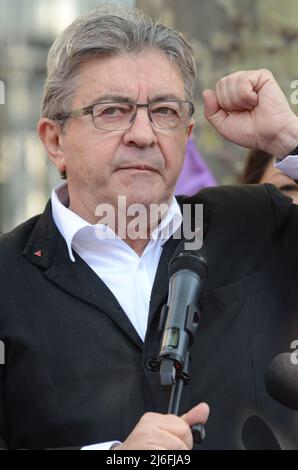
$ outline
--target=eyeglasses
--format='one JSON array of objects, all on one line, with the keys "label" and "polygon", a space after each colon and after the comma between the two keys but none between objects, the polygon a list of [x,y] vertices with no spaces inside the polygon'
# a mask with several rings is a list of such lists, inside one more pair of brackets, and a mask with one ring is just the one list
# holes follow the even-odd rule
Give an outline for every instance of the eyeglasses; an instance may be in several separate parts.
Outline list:
[{"label": "eyeglasses", "polygon": [[65,120],[71,118],[76,118],[85,115],[91,114],[95,128],[102,130],[115,131],[128,130],[133,124],[137,114],[138,108],[147,108],[149,118],[155,128],[165,130],[173,130],[186,127],[190,124],[194,111],[194,106],[191,102],[185,101],[158,101],[146,104],[142,104],[123,102],[101,102],[79,109],[66,113],[57,114],[54,119],[59,120]]}]

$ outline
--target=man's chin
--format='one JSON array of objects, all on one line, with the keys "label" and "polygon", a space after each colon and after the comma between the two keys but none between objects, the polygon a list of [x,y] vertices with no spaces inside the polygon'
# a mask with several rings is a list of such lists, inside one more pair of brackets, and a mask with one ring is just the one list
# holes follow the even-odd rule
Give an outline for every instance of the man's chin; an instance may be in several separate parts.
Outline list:
[{"label": "man's chin", "polygon": [[144,190],[142,193],[124,194],[123,196],[125,197],[126,203],[127,208],[136,204],[139,205],[143,206],[147,208],[151,205],[160,203],[160,199],[157,194],[153,194],[151,191],[147,193]]},{"label": "man's chin", "polygon": [[113,186],[114,192],[118,194],[113,198],[116,204],[118,200],[124,201],[125,199],[127,208],[135,204],[140,204],[146,207],[150,206],[152,204],[161,204],[167,202],[171,199],[171,192],[164,182],[158,181],[155,179],[143,179],[139,178],[132,181],[121,181],[114,182]]}]

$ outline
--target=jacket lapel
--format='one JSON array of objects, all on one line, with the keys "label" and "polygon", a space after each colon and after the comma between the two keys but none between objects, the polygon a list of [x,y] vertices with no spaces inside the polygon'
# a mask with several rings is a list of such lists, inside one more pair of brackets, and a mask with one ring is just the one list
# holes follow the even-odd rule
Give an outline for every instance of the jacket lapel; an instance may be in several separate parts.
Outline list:
[{"label": "jacket lapel", "polygon": [[31,262],[44,270],[44,274],[47,279],[55,284],[66,292],[84,302],[98,309],[105,314],[123,330],[141,350],[143,346],[143,342],[139,336],[115,297],[106,285],[80,257],[75,253],[75,262],[70,261],[66,243],[57,228],[52,217],[51,205],[49,201],[46,207],[45,211],[40,217],[23,252],[24,256]]},{"label": "jacket lapel", "polygon": [[152,290],[151,295],[149,312],[148,325],[148,330],[154,316],[160,309],[162,305],[166,302],[167,298],[168,291],[169,285],[169,274],[168,269],[169,263],[172,257],[177,246],[181,240],[175,239],[172,236],[165,244],[163,248],[162,254],[159,261],[158,267],[154,281]]}]

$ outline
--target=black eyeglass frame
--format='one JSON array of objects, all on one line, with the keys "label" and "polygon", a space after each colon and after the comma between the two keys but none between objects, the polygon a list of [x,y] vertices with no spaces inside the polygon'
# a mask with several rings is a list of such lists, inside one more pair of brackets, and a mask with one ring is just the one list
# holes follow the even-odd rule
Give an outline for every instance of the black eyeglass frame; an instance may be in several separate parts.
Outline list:
[{"label": "black eyeglass frame", "polygon": [[[134,106],[135,110],[132,116],[129,121],[130,122],[130,126],[124,129],[112,129],[115,131],[128,130],[132,126],[137,114],[138,108],[147,108],[148,116],[151,122],[155,128],[163,130],[174,130],[178,129],[185,128],[189,125],[193,116],[195,112],[195,108],[193,103],[189,101],[177,100],[178,101],[170,100],[164,100],[148,103],[133,103],[126,101],[118,101],[98,102],[88,106],[65,113],[59,113],[54,116],[53,120],[60,121],[65,121],[71,118],[75,118],[91,114],[93,122],[95,128],[101,130],[110,130],[106,129],[98,128],[95,124],[95,119],[93,111],[94,107],[98,105],[114,104],[125,104]],[[190,105],[189,122],[185,125],[173,128],[166,128],[166,129],[156,126],[152,118],[150,110],[150,106],[158,104],[160,102],[161,104],[166,103],[186,103]]]}]

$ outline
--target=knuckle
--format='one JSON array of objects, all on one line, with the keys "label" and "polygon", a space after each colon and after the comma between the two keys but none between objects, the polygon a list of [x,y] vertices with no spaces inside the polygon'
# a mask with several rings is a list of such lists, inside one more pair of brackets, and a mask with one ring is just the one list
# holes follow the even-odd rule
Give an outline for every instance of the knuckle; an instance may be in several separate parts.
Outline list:
[{"label": "knuckle", "polygon": [[148,412],[146,413],[141,417],[139,422],[142,423],[149,421],[151,421],[156,415],[157,414],[152,412]]},{"label": "knuckle", "polygon": [[273,76],[272,72],[269,70],[265,68],[263,68],[259,70],[262,74],[265,74],[271,77]]},{"label": "knuckle", "polygon": [[243,72],[244,71],[236,71],[238,72],[234,72],[224,77],[224,79],[230,83],[237,83],[237,82],[241,76]]}]

